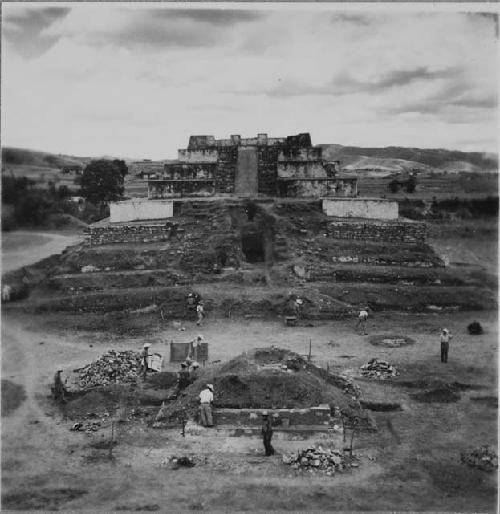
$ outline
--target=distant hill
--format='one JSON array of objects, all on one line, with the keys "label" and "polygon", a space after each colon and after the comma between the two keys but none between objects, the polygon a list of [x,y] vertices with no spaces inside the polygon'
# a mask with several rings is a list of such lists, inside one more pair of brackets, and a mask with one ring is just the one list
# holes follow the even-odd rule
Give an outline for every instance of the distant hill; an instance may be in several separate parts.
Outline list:
[{"label": "distant hill", "polygon": [[[340,160],[344,170],[364,170],[370,174],[388,174],[402,172],[408,172],[414,169],[431,172],[457,172],[461,171],[472,172],[490,172],[498,170],[498,156],[492,153],[470,152],[464,152],[441,149],[424,149],[399,147],[367,148],[334,144],[320,144],[319,147],[323,148],[323,157],[328,160]],[[54,169],[61,169],[67,166],[84,166],[92,160],[99,158],[107,158],[112,159],[118,157],[81,157],[30,150],[10,147],[2,148],[2,168],[11,167],[17,168],[21,166]]]},{"label": "distant hill", "polygon": [[10,147],[2,148],[2,164],[5,168],[6,165],[20,165],[53,168],[63,168],[67,166],[72,166],[79,165],[84,166],[92,159],[58,154],[52,154],[50,153]]},{"label": "distant hill", "polygon": [[341,160],[343,169],[350,170],[359,170],[387,172],[406,172],[416,169],[424,171],[435,171],[439,172],[448,171],[489,172],[498,170],[498,156],[492,153],[470,152],[464,152],[441,149],[425,149],[400,147],[366,148],[333,144],[320,144],[325,159],[332,160]]}]

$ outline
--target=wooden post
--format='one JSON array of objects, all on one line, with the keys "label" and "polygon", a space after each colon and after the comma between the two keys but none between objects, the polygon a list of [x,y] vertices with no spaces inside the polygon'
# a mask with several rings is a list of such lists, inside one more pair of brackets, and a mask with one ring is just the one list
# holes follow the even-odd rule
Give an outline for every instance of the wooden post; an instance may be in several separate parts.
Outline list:
[{"label": "wooden post", "polygon": [[310,338],[309,347],[308,361],[311,361],[311,357],[312,345],[312,341]]}]

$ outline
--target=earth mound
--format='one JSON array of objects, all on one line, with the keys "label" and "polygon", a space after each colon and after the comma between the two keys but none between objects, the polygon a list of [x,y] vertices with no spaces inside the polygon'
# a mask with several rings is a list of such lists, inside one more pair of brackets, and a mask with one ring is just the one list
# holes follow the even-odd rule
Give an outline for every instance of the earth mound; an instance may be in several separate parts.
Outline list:
[{"label": "earth mound", "polygon": [[271,347],[251,350],[221,365],[204,369],[193,383],[180,393],[174,401],[163,406],[155,420],[160,421],[173,421],[184,413],[191,417],[195,417],[199,403],[199,394],[208,382],[214,385],[214,406],[220,408],[262,408],[267,409],[290,408],[304,408],[326,403],[333,407],[341,408],[353,401],[353,390],[344,378],[327,372],[313,365],[297,354],[285,349]]}]

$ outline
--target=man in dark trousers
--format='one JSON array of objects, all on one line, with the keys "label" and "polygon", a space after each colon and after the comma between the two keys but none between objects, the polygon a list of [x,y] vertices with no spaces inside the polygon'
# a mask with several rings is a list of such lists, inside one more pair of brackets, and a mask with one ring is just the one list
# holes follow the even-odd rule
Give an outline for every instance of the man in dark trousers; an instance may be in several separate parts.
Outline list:
[{"label": "man in dark trousers", "polygon": [[62,369],[56,371],[54,378],[54,384],[53,389],[54,399],[59,402],[66,402],[66,389],[61,377]]},{"label": "man in dark trousers", "polygon": [[450,340],[452,337],[448,330],[449,329],[444,328],[441,333],[440,339],[441,347],[441,362],[443,363],[447,363],[448,359],[449,344]]},{"label": "man in dark trousers", "polygon": [[274,455],[275,452],[273,446],[271,445],[271,441],[273,433],[271,419],[266,411],[262,415],[263,421],[262,432],[263,442],[265,450],[265,455],[268,456]]}]

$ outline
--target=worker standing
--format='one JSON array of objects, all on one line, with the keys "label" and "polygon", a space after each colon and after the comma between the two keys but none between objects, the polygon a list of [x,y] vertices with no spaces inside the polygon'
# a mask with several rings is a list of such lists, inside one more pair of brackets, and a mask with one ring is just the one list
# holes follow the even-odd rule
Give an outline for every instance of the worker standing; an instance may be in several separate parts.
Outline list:
[{"label": "worker standing", "polygon": [[267,412],[262,413],[263,422],[262,431],[263,442],[265,450],[265,455],[268,456],[274,455],[275,451],[271,443],[273,433],[271,420]]},{"label": "worker standing", "polygon": [[201,301],[200,300],[196,307],[197,319],[197,325],[200,326],[202,321],[204,317],[204,311],[203,302]]},{"label": "worker standing", "polygon": [[200,400],[200,420],[202,425],[206,427],[212,427],[213,425],[212,405],[213,401],[213,384],[207,384],[205,389],[201,391],[199,396]]},{"label": "worker standing", "polygon": [[188,363],[184,362],[185,363],[181,363],[181,369],[178,374],[178,387],[179,391],[186,388],[186,387],[190,385],[190,376],[189,367]]},{"label": "worker standing", "polygon": [[61,377],[62,369],[60,369],[55,372],[54,379],[53,393],[55,401],[66,402],[66,395],[67,391]]},{"label": "worker standing", "polygon": [[151,343],[145,343],[143,347],[143,349],[141,353],[141,366],[140,371],[142,374],[143,379],[145,380],[148,368],[149,368],[149,348],[151,347]]},{"label": "worker standing", "polygon": [[449,343],[452,337],[453,336],[449,333],[448,329],[444,328],[441,333],[440,339],[441,347],[441,362],[443,363],[447,363],[448,359]]},{"label": "worker standing", "polygon": [[356,328],[357,329],[361,326],[364,335],[367,335],[366,329],[366,325],[368,317],[368,312],[366,308],[365,308],[359,311],[359,313]]},{"label": "worker standing", "polygon": [[293,305],[294,315],[296,316],[297,320],[300,320],[301,318],[302,313],[303,301],[301,298],[296,298]]}]

